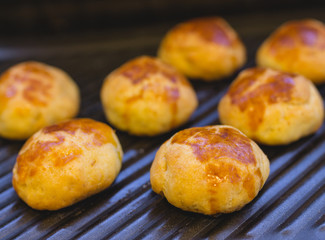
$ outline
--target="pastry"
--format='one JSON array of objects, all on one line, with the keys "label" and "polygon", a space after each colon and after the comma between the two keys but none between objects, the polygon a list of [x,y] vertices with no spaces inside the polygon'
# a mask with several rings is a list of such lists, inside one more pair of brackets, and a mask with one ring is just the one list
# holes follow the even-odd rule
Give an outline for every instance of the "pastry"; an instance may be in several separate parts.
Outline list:
[{"label": "pastry", "polygon": [[78,112],[80,99],[79,94],[79,89],[72,79],[63,71],[57,68],[38,62],[30,61],[18,64],[10,68],[0,76],[0,136],[4,138],[13,139],[26,139],[41,128],[75,116]]},{"label": "pastry", "polygon": [[150,179],[153,191],[166,197],[169,203],[184,210],[211,215],[219,213],[229,213],[240,209],[255,198],[258,193],[263,186],[269,174],[269,161],[258,145],[232,126],[217,126],[197,127],[186,129],[177,133],[173,136],[160,147],[156,155],[150,170]]},{"label": "pastry", "polygon": [[194,19],[178,24],[168,32],[161,42],[158,52],[158,56],[164,61],[172,65],[185,75],[193,79],[199,79],[207,81],[212,81],[224,78],[232,74],[246,62],[246,51],[244,46],[234,29],[221,17],[206,17]]},{"label": "pastry", "polygon": [[192,87],[186,78],[172,67],[155,58],[146,56],[141,56],[124,64],[106,77],[101,90],[101,99],[108,121],[116,127],[131,134],[137,135],[152,136],[166,132],[186,122],[197,107],[198,103],[196,95]]},{"label": "pastry", "polygon": [[306,20],[289,21],[281,26],[265,40],[258,50],[257,55],[257,64],[263,67],[267,67],[292,73],[301,74],[315,83],[320,83],[325,82],[325,26],[322,22],[312,19],[304,19]]},{"label": "pastry", "polygon": [[317,89],[311,81],[300,75],[278,71],[266,68],[253,68],[242,71],[231,85],[227,93],[220,101],[218,108],[221,123],[233,126],[239,129],[249,137],[258,142],[269,145],[288,144],[301,138],[317,131],[323,123],[324,113],[323,101]]},{"label": "pastry", "polygon": [[43,128],[30,137],[19,152],[16,163],[13,169],[13,186],[19,197],[31,207],[38,210],[57,210],[71,205],[77,202],[101,191],[110,186],[120,171],[121,167],[123,153],[118,139],[114,132],[108,125],[89,119],[73,119]]}]

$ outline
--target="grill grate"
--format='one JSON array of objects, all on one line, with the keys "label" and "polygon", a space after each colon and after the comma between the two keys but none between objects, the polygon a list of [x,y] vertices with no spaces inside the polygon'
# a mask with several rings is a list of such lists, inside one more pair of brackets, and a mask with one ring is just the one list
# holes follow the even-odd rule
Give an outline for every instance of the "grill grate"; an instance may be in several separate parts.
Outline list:
[{"label": "grill grate", "polygon": [[[179,129],[161,136],[146,138],[136,137],[117,131],[125,153],[122,170],[113,185],[106,190],[68,208],[53,212],[32,210],[18,198],[11,185],[12,169],[18,152],[24,142],[0,139],[0,239],[7,239],[120,239],[199,239],[203,238],[222,239],[245,239],[249,238],[270,239],[325,239],[325,124],[317,133],[286,146],[271,147],[260,146],[270,159],[271,165],[270,177],[256,199],[236,213],[207,216],[182,211],[172,206],[164,199],[151,191],[149,180],[149,169],[159,146]],[[5,48],[0,44],[0,51],[5,51],[0,60],[0,71],[22,60],[33,59],[45,62],[62,68],[71,74],[81,88],[82,105],[79,117],[87,117],[106,122],[99,99],[99,90],[105,75],[129,59],[143,54],[154,55],[161,37],[170,26],[166,24],[157,24],[140,29],[135,29],[127,39],[119,38],[118,32],[112,36],[101,32],[97,37],[87,36],[80,41],[80,36],[56,37],[57,42],[45,37],[40,45],[35,38],[35,44],[29,39],[28,44],[15,43]],[[219,124],[217,104],[227,89],[233,77],[219,82],[213,83],[192,82],[201,103],[190,121],[181,128]],[[264,18],[256,15],[233,17],[233,23],[242,35],[248,49],[249,62],[245,67],[253,66],[255,52],[260,43],[277,24],[271,25],[272,14]],[[301,12],[292,12],[279,15],[276,22],[281,22],[286,19],[301,17]],[[317,10],[305,13],[325,21],[324,16]],[[259,22],[258,26],[244,33],[248,29],[246,24],[251,22]],[[317,87],[325,98],[325,85]],[[240,21],[245,16],[245,21]]]}]

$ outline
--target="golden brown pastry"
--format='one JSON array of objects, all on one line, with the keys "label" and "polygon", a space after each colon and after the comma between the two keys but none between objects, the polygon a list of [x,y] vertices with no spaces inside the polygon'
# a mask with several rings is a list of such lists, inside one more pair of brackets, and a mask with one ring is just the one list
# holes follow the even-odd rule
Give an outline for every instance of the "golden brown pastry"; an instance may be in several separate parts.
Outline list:
[{"label": "golden brown pastry", "polygon": [[40,210],[55,210],[66,207],[101,191],[110,186],[120,171],[123,153],[118,139],[114,132],[108,125],[89,119],[74,119],[54,125],[43,128],[33,135],[24,145],[18,154],[17,161],[13,170],[13,186],[20,198],[28,204],[32,208]]},{"label": "golden brown pastry", "polygon": [[237,78],[231,85],[227,93],[220,101],[218,108],[221,123],[233,126],[239,129],[249,137],[261,143],[272,145],[285,144],[292,142],[317,131],[322,124],[324,116],[324,110],[322,98],[312,82],[301,75],[287,73],[265,68],[251,68],[241,72]]},{"label": "golden brown pastry", "polygon": [[70,77],[66,73],[59,69],[42,63],[30,61],[21,63],[10,68],[0,76],[0,136],[5,138],[14,139],[25,139],[43,127],[67,119],[74,117],[77,113],[79,109],[79,104],[80,100],[78,87]]},{"label": "golden brown pastry", "polygon": [[217,80],[230,75],[244,64],[246,60],[246,51],[244,46],[234,29],[221,17],[206,17],[204,18],[199,18],[187,21],[177,25],[169,31],[163,39],[159,48],[158,55],[161,59],[177,68],[182,73],[191,78],[209,81]]},{"label": "golden brown pastry", "polygon": [[281,26],[267,39],[264,42],[258,50],[257,55],[257,65],[264,67],[270,67],[275,69],[293,73],[301,74],[315,83],[320,83],[325,82],[325,25],[319,21],[311,19],[304,19],[306,20],[290,21]]},{"label": "golden brown pastry", "polygon": [[228,213],[238,210],[255,198],[258,193],[263,186],[269,174],[269,161],[260,148],[251,140],[232,126],[218,126],[196,127],[178,132],[161,146],[156,155],[150,171],[150,179],[153,191],[166,197],[169,203],[184,210],[210,215],[218,213]]},{"label": "golden brown pastry", "polygon": [[126,63],[107,76],[103,84],[101,91],[101,98],[107,118],[113,125],[120,129],[136,135],[146,135],[151,136],[166,132],[186,122],[198,105],[197,97],[192,87],[185,77],[179,73],[172,67],[164,63],[158,59],[146,56],[141,56]]}]

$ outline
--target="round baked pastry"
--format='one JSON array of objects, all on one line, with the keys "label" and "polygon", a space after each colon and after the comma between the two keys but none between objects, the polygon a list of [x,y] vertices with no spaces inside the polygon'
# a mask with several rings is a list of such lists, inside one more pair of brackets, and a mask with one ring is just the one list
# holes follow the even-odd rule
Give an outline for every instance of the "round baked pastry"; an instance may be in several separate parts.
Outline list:
[{"label": "round baked pastry", "polygon": [[187,76],[194,79],[199,79],[209,81],[217,80],[231,75],[246,62],[246,51],[244,46],[234,29],[221,17],[207,17],[194,19],[177,25],[168,32],[161,42],[158,52],[158,56],[164,61],[174,66],[181,72]]},{"label": "round baked pastry", "polygon": [[30,61],[21,63],[10,68],[0,76],[0,136],[9,139],[26,139],[41,128],[75,116],[79,109],[79,104],[80,100],[78,87],[70,77],[66,73],[59,69],[42,63]]},{"label": "round baked pastry", "polygon": [[263,186],[269,174],[269,160],[257,145],[238,130],[229,126],[208,126],[206,127],[197,127],[184,130],[177,133],[162,145],[158,151],[152,165],[150,172],[150,179],[153,191],[166,197],[169,203],[184,210],[210,215],[218,213],[228,213],[238,210],[255,198],[258,193]]},{"label": "round baked pastry", "polygon": [[315,83],[320,83],[325,82],[325,25],[319,21],[311,19],[304,20],[287,22],[281,26],[267,39],[263,43],[258,50],[257,55],[257,65],[264,67],[270,67],[275,69],[293,73],[301,74]]},{"label": "round baked pastry", "polygon": [[317,131],[323,123],[324,113],[323,101],[317,89],[311,81],[300,75],[282,72],[265,68],[251,68],[241,72],[237,78],[231,85],[227,93],[220,101],[218,108],[221,123],[233,126],[239,129],[249,137],[261,143],[272,145],[285,144],[292,142]]},{"label": "round baked pastry", "polygon": [[176,71],[173,67],[166,64],[158,59],[146,56],[141,56],[126,63],[107,76],[101,90],[101,98],[107,118],[113,125],[120,129],[135,135],[144,135],[151,136],[166,132],[186,122],[198,105],[197,97],[192,87],[185,77]]},{"label": "round baked pastry", "polygon": [[89,119],[74,119],[54,125],[48,126],[40,130],[31,137],[24,145],[18,154],[17,161],[13,169],[13,186],[20,198],[28,204],[32,208],[40,210],[55,210],[69,206],[85,198],[101,191],[110,186],[120,171],[123,153],[118,139],[114,132],[108,125]]}]

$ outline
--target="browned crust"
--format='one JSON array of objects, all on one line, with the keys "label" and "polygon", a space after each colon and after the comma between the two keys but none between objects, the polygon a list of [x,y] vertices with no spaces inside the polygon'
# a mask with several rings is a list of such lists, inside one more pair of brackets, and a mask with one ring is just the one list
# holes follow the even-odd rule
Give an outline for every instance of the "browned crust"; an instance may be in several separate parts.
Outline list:
[{"label": "browned crust", "polygon": [[249,139],[235,130],[231,128],[220,128],[218,132],[212,128],[199,127],[197,128],[192,128],[184,130],[178,133],[172,138],[171,143],[185,144],[191,146],[193,152],[199,161],[203,162],[218,161],[219,158],[227,157],[235,160],[245,164],[255,164],[256,162],[252,147]]},{"label": "browned crust", "polygon": [[[79,156],[83,154],[83,147],[76,144],[72,146],[62,146],[66,138],[64,134],[75,135],[78,129],[86,134],[92,135],[92,142],[89,142],[86,147],[91,147],[100,146],[107,143],[110,143],[117,147],[116,139],[115,141],[112,128],[102,123],[89,119],[75,119],[46,127],[41,130],[42,134],[55,136],[55,140],[41,141],[37,140],[35,137],[31,137],[25,144],[22,149],[21,153],[18,154],[17,161],[17,172],[22,182],[28,177],[32,177],[37,173],[38,169],[43,166],[43,162],[50,158],[54,160],[53,166],[59,168],[78,158]],[[60,146],[60,150],[58,151],[54,149]]]},{"label": "browned crust", "polygon": [[282,72],[273,72],[269,75],[266,74],[267,70],[263,68],[252,68],[246,70],[240,75],[230,87],[228,94],[233,105],[237,105],[242,112],[246,111],[250,120],[250,128],[255,131],[263,121],[266,108],[269,105],[279,103],[289,103],[293,101],[298,101],[305,102],[309,97],[308,93],[304,95],[300,94],[297,95],[295,89],[296,83],[295,79],[298,75]]},{"label": "browned crust", "polygon": [[[36,106],[47,106],[50,101],[52,97],[51,93],[54,83],[53,75],[48,71],[44,65],[36,62],[26,62],[26,63],[16,66],[7,70],[0,78],[0,84],[5,88],[0,95],[0,99],[3,104],[7,103],[9,99],[15,97],[18,92],[18,87],[22,86],[21,94],[24,99],[28,102]],[[12,70],[17,67],[17,72]]]},{"label": "browned crust", "polygon": [[207,17],[203,18],[196,18],[180,24],[171,30],[171,34],[179,33],[183,34],[184,33],[190,33],[197,34],[204,41],[228,47],[235,45],[240,40],[237,38],[233,38],[229,33],[230,26],[222,19],[219,17]]}]

